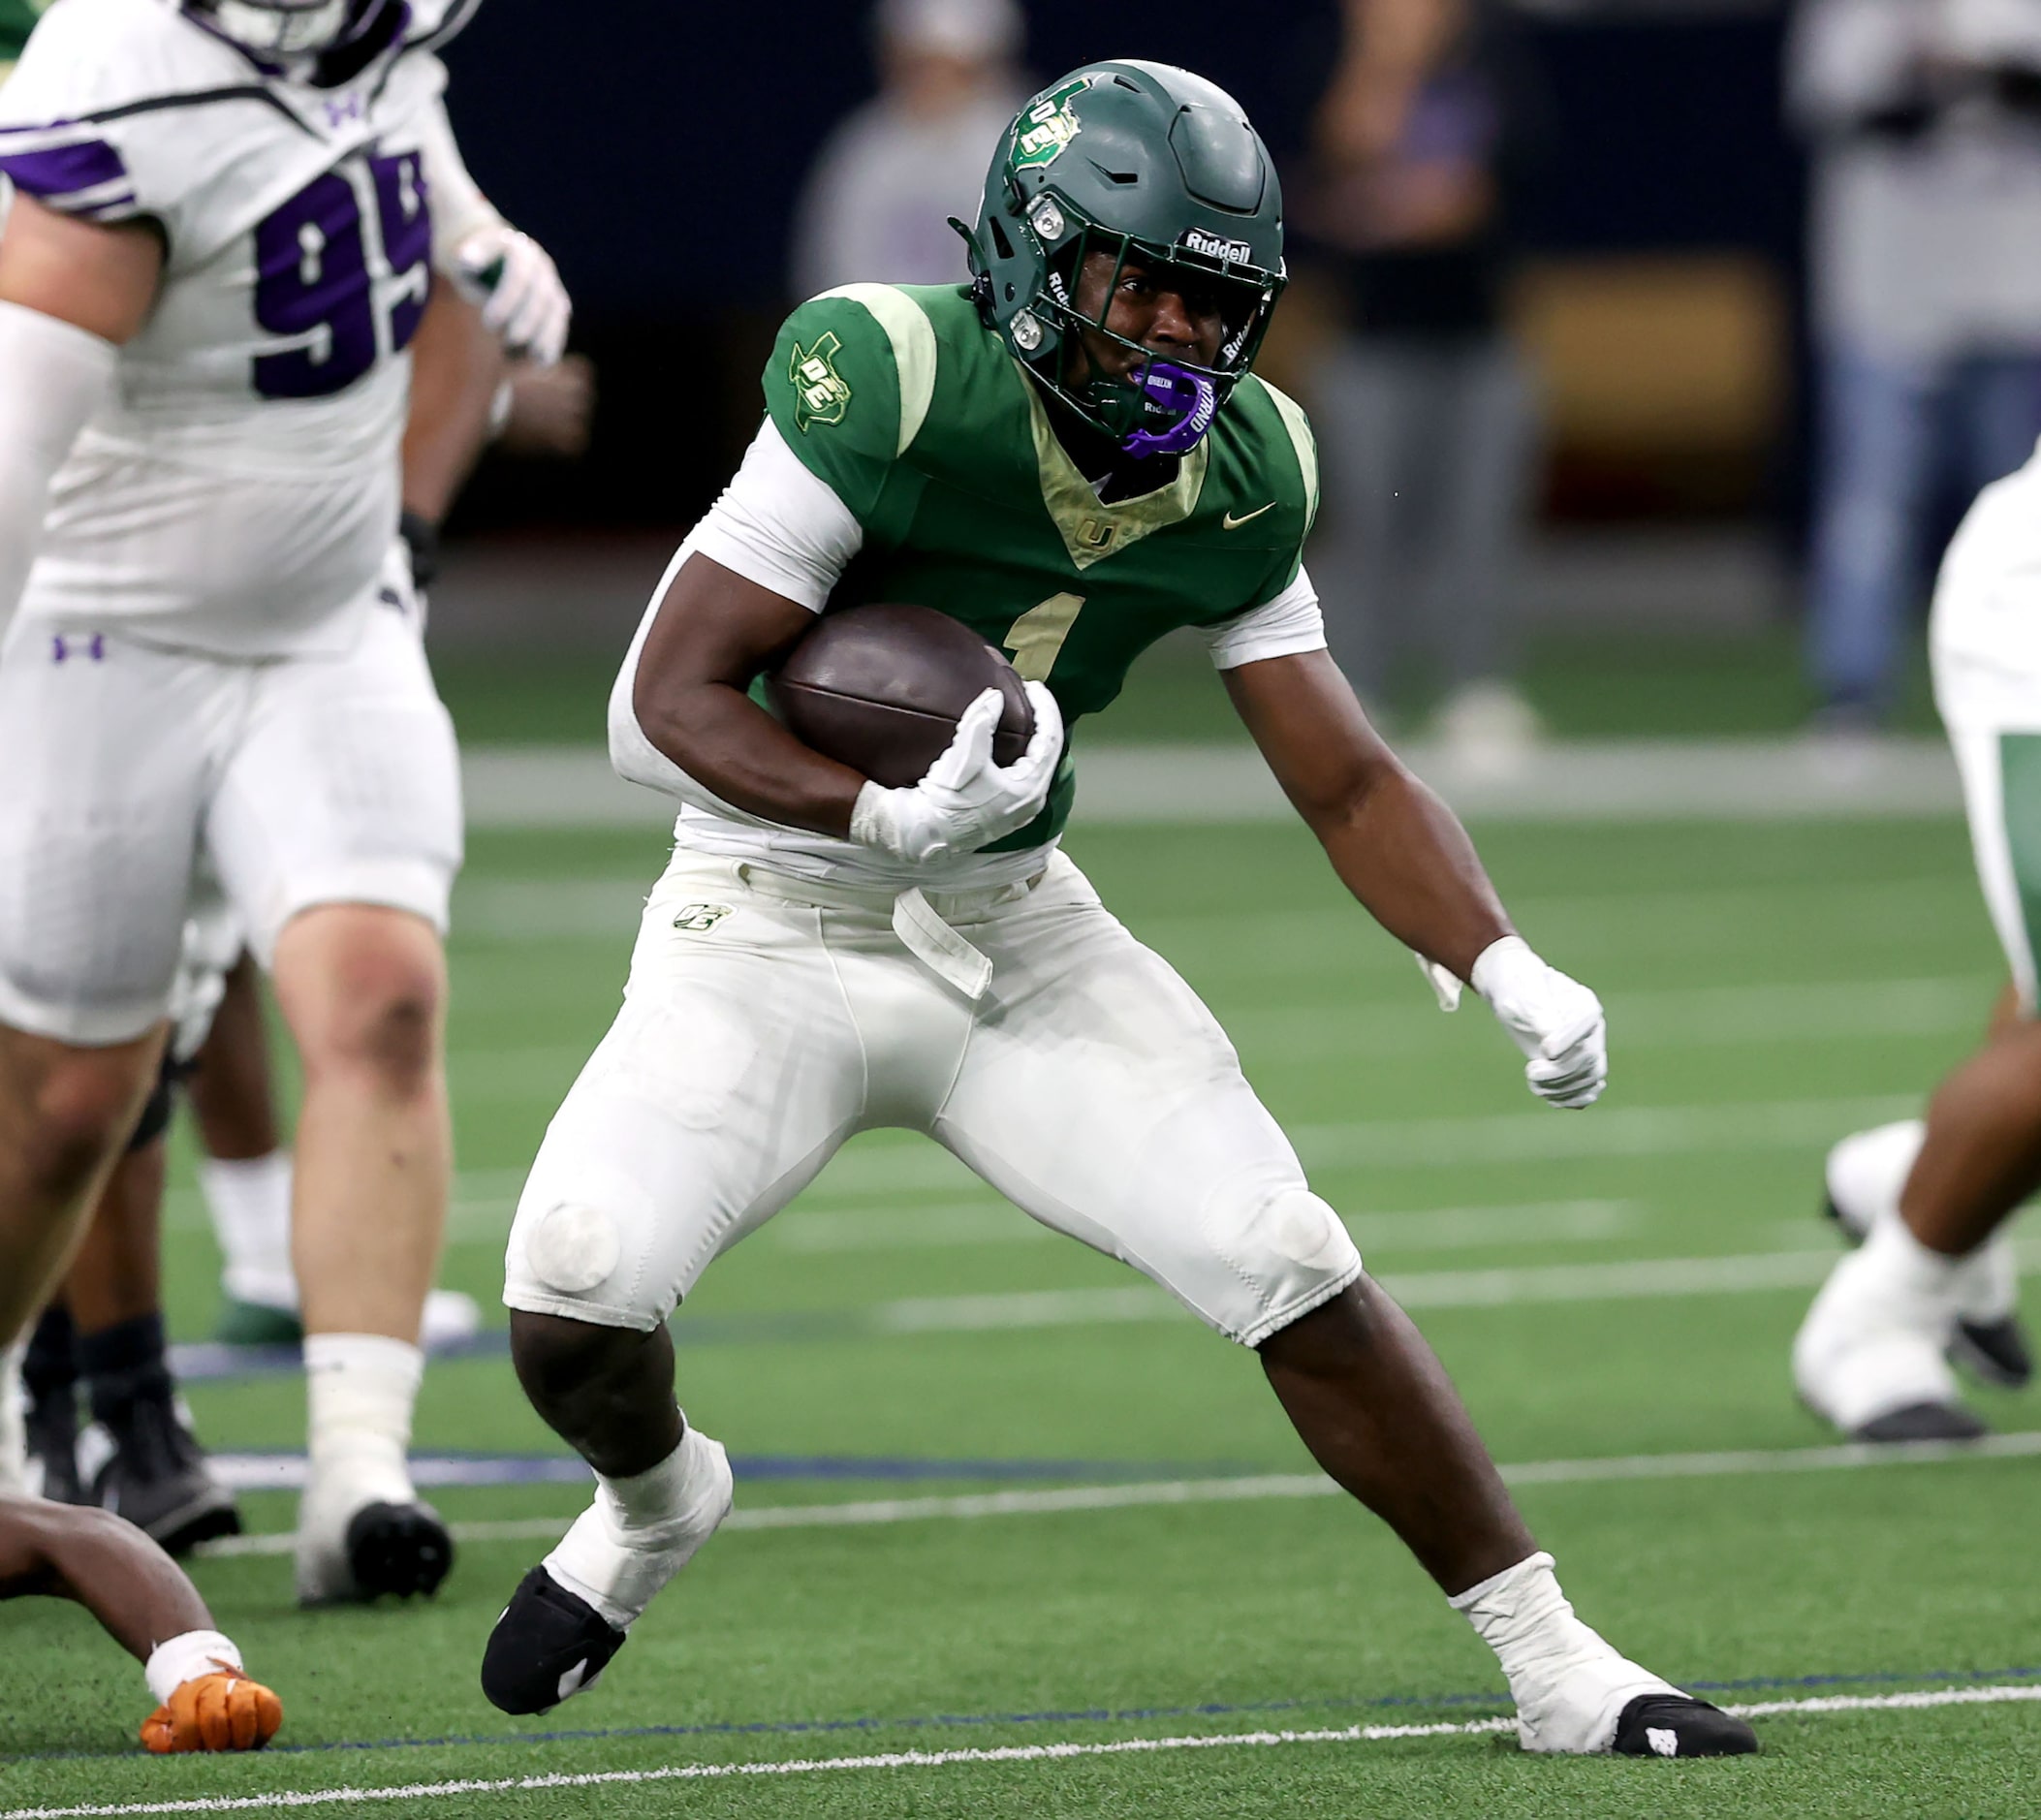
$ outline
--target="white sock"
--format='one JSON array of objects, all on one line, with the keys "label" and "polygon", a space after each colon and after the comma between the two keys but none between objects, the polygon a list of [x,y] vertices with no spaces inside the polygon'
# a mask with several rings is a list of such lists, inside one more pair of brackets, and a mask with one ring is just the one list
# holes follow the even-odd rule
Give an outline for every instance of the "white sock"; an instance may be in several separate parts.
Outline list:
[{"label": "white sock", "polygon": [[0,1349],[0,1493],[25,1494],[27,1490],[25,1418],[25,1396],[19,1372],[29,1345],[26,1338]]},{"label": "white sock", "polygon": [[308,1413],[307,1448],[312,1478],[344,1482],[352,1504],[373,1502],[408,1503],[416,1500],[406,1462],[414,1406],[423,1378],[424,1354],[417,1346],[382,1335],[352,1334],[307,1334],[304,1344]]},{"label": "white sock", "polygon": [[1578,1618],[1555,1579],[1554,1556],[1541,1552],[1450,1599],[1497,1655],[1517,1706],[1520,1740],[1525,1750],[1581,1753],[1608,1750],[1623,1707],[1641,1694],[1678,1690],[1618,1654],[1598,1633]]},{"label": "white sock", "polygon": [[690,1426],[673,1455],[642,1474],[614,1479],[599,1475],[596,1498],[543,1562],[552,1580],[589,1604],[615,1629],[627,1629],[722,1522],[732,1505],[733,1482],[724,1448]]},{"label": "white sock", "polygon": [[223,1280],[231,1298],[294,1310],[298,1302],[290,1253],[293,1162],[289,1151],[279,1150],[263,1157],[236,1162],[203,1157],[198,1168],[200,1183],[224,1259]]}]

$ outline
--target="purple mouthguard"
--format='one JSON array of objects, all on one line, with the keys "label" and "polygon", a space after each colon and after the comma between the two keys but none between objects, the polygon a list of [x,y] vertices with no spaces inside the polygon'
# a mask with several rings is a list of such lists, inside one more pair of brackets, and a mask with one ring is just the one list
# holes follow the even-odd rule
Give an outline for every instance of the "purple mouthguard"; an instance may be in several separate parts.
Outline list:
[{"label": "purple mouthguard", "polygon": [[1192,449],[1210,427],[1218,401],[1214,386],[1206,378],[1172,363],[1151,361],[1144,370],[1139,384],[1149,405],[1177,413],[1175,421],[1159,432],[1140,427],[1130,433],[1120,444],[1122,451],[1137,457],[1182,455]]}]

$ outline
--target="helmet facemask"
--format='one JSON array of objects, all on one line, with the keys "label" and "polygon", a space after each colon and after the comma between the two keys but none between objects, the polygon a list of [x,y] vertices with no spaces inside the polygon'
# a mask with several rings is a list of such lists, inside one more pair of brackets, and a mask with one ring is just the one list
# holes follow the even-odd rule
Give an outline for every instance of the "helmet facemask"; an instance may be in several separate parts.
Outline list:
[{"label": "helmet facemask", "polygon": [[[1257,353],[1286,278],[1246,262],[1244,245],[1210,239],[1210,253],[1189,245],[1160,246],[1084,220],[1052,195],[1043,194],[1022,220],[1049,252],[1045,285],[1030,306],[1016,315],[1008,329],[1012,346],[1049,391],[1124,452],[1137,456],[1184,454],[1200,440]],[[1176,290],[1192,315],[1216,314],[1221,324],[1219,346],[1209,364],[1186,351],[1161,351],[1134,340],[1107,326],[1115,298],[1129,265],[1139,266],[1161,288]],[[1081,307],[1082,273],[1094,255],[1105,255],[1114,262],[1094,313]],[[1123,373],[1101,371],[1096,356],[1100,342],[1125,353],[1130,362]],[[1069,376],[1080,358],[1092,369],[1080,380]]]},{"label": "helmet facemask", "polygon": [[342,47],[361,35],[382,9],[381,0],[192,0],[191,10],[201,15],[218,33],[258,57],[280,59],[316,58]]}]

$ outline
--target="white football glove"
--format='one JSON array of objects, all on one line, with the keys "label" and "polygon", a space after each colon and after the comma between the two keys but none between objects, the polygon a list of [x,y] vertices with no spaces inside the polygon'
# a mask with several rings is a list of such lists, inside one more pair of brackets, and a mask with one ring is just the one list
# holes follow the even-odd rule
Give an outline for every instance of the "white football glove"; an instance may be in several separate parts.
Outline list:
[{"label": "white football glove", "polygon": [[502,222],[477,230],[460,242],[455,255],[461,289],[482,307],[483,327],[501,337],[506,353],[550,366],[564,351],[573,306],[552,259],[537,241]]},{"label": "white football glove", "polygon": [[1031,681],[1023,684],[1034,712],[1034,730],[1023,755],[1004,769],[992,763],[992,742],[1004,704],[1000,690],[987,688],[959,716],[954,740],[919,784],[889,789],[868,780],[856,800],[850,829],[853,839],[910,864],[977,850],[1026,825],[1041,811],[1052,784],[1061,751],[1063,728],[1057,704],[1045,685]]},{"label": "white football glove", "polygon": [[1590,1105],[1603,1092],[1608,1071],[1606,1023],[1602,1004],[1591,990],[1541,959],[1520,937],[1508,936],[1492,944],[1475,961],[1469,979],[1527,1058],[1525,1077],[1532,1091],[1554,1105],[1574,1110]]}]

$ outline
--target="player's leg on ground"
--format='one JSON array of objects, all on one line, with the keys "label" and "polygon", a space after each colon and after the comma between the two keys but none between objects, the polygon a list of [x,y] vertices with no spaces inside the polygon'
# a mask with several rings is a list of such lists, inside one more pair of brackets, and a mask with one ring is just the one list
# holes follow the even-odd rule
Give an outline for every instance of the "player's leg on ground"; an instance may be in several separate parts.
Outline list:
[{"label": "player's leg on ground", "polygon": [[1221,1028],[1176,973],[1110,918],[1077,869],[1059,859],[1026,899],[960,931],[993,960],[992,985],[932,1134],[1035,1218],[1141,1268],[1221,1334],[1256,1350],[1285,1409],[1328,1473],[1388,1522],[1496,1652],[1518,1705],[1521,1741],[1537,1751],[1708,1754],[1754,1747],[1749,1730],[1627,1660],[1577,1617],[1511,1501],[1446,1373],[1405,1316],[1366,1275],[1344,1225],[1307,1185],[1293,1149],[1246,1083]]},{"label": "player's leg on ground", "polygon": [[[2012,612],[2023,605],[2031,536],[2019,489],[1995,489],[1976,506],[1952,546],[1937,587],[1932,643],[1937,699],[1962,776],[1979,881],[2012,974],[2015,1002],[1995,1016],[1991,1038],[1937,1091],[1890,1216],[1870,1219],[1867,1241],[1832,1271],[1796,1335],[1791,1363],[1802,1401],[1847,1435],[1868,1440],[1965,1439],[1986,1426],[1963,1403],[1944,1355],[1965,1342],[1965,1322],[1977,1323],[1982,1336],[1967,1348],[1992,1375],[2019,1377],[2027,1363],[2016,1324],[2016,1279],[2011,1253],[1996,1234],[2013,1209],[2041,1182],[2041,1027],[2031,1020],[2037,979],[2030,907],[2041,900],[2041,734],[2027,731],[2041,715],[2041,668]],[[1858,1139],[1867,1166],[1880,1160],[1871,1139]],[[1903,1145],[1892,1145],[1889,1163],[1902,1159]],[[2008,509],[2020,522],[1998,524]]]},{"label": "player's leg on ground", "polygon": [[290,1256],[291,1162],[283,1144],[271,1084],[271,1063],[255,959],[244,950],[226,972],[220,1001],[186,1087],[200,1141],[199,1179],[223,1257],[220,1338],[236,1343],[294,1343],[302,1336]]},{"label": "player's leg on ground", "polygon": [[214,1475],[178,1402],[170,1367],[161,1294],[162,1208],[171,1084],[167,1075],[159,1083],[141,1127],[110,1177],[63,1287],[73,1331],[73,1359],[89,1399],[92,1426],[80,1439],[77,1459],[85,1500],[111,1510],[141,1529],[174,1556],[208,1539],[239,1532],[240,1522],[233,1494]]},{"label": "player's leg on ground", "polygon": [[793,1199],[861,1119],[865,1086],[864,1053],[816,909],[762,894],[722,863],[678,853],[644,912],[625,1007],[552,1120],[522,1195],[506,1260],[514,1364],[536,1409],[598,1472],[598,1494],[557,1548],[524,1577],[491,1637],[482,1669],[485,1693],[506,1711],[541,1711],[591,1684],[621,1647],[629,1627],[722,1522],[733,1492],[723,1448],[687,1424],[675,1399],[668,1315],[717,1253]]},{"label": "player's leg on ground", "polygon": [[164,1036],[160,1026],[129,1042],[82,1049],[0,1024],[0,1344],[19,1340],[51,1294],[82,1236],[87,1216],[139,1114],[154,1075]]},{"label": "player's leg on ground", "polygon": [[346,653],[274,663],[255,677],[205,822],[209,860],[254,953],[271,971],[279,1008],[301,1057],[304,1081],[292,1214],[293,1263],[305,1295],[308,1473],[298,1524],[298,1597],[307,1603],[433,1591],[452,1561],[447,1528],[414,1491],[404,1459],[424,1366],[419,1319],[440,1251],[449,1187],[450,1139],[442,1051],[446,989],[441,936],[461,854],[458,759],[450,719],[432,688],[405,562],[396,547],[359,610],[361,633]]},{"label": "player's leg on ground", "polygon": [[26,1488],[26,1458],[18,1377],[33,1324],[56,1288],[83,1231],[91,1207],[145,1097],[164,1037],[160,1027],[125,1044],[84,1050],[0,1024],[0,1491]]},{"label": "player's leg on ground", "polygon": [[424,1362],[418,1343],[424,1301],[437,1270],[451,1174],[451,1134],[444,1071],[445,961],[438,934],[422,917],[378,906],[326,903],[295,916],[277,938],[273,969],[279,1004],[300,1053],[305,1084],[298,1124],[292,1223],[295,1271],[303,1289],[309,1464],[299,1530],[299,1595],[307,1601],[435,1589],[452,1557],[442,1525],[416,1498],[404,1458]]},{"label": "player's leg on ground", "polygon": [[[292,1157],[283,1144],[257,963],[244,950],[225,975],[223,994],[186,1086],[202,1147],[198,1177],[223,1258],[221,1317],[215,1336],[233,1345],[297,1344],[302,1337],[298,1286],[291,1260]],[[427,1296],[422,1323],[422,1342],[428,1351],[471,1338],[482,1327],[480,1306],[466,1294],[435,1288]]]}]

